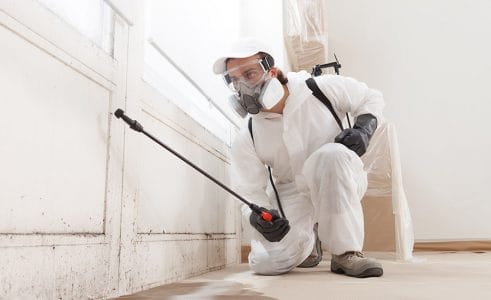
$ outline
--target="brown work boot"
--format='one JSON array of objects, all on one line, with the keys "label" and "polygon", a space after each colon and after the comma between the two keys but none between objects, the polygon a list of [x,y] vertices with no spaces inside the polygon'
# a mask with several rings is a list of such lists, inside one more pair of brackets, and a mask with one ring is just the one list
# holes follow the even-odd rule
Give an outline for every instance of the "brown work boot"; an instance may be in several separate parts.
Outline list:
[{"label": "brown work boot", "polygon": [[314,226],[315,242],[313,249],[310,255],[299,265],[296,267],[303,268],[311,268],[317,266],[322,260],[323,250],[322,252],[321,242],[318,237],[318,224],[317,222]]},{"label": "brown work boot", "polygon": [[351,251],[345,253],[341,255],[332,255],[331,262],[331,271],[338,274],[345,274],[349,276],[361,278],[370,277],[379,277],[383,275],[383,270],[381,264],[370,258],[365,258],[362,252]]}]

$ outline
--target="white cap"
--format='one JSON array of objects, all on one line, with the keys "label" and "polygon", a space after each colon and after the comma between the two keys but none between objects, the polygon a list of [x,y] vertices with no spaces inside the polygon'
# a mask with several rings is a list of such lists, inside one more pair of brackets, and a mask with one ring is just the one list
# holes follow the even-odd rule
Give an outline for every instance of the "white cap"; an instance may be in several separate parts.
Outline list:
[{"label": "white cap", "polygon": [[215,74],[220,74],[226,71],[226,60],[229,58],[243,58],[252,56],[260,52],[264,52],[271,55],[269,47],[260,41],[250,37],[240,39],[233,43],[225,54],[221,57],[216,60],[213,66],[213,70]]}]

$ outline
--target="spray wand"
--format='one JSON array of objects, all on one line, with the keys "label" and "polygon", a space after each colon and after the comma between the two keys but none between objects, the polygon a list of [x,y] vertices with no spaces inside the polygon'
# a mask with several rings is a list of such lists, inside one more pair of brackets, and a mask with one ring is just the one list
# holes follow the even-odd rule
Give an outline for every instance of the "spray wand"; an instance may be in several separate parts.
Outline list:
[{"label": "spray wand", "polygon": [[259,215],[264,221],[271,222],[273,218],[269,212],[261,210],[259,206],[248,201],[221,182],[197,166],[168,146],[144,130],[142,125],[137,121],[132,119],[125,115],[124,111],[121,109],[117,109],[114,114],[118,119],[120,118],[129,125],[130,128],[138,132],[142,133],[161,146],[173,154],[206,177],[218,185],[241,201],[249,207],[253,211]]}]

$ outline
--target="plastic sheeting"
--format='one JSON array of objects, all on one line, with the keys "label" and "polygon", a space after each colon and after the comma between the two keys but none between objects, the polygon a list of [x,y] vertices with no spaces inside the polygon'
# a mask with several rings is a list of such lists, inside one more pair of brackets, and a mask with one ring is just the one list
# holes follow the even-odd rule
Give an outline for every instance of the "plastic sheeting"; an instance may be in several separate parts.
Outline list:
[{"label": "plastic sheeting", "polygon": [[284,17],[283,21],[284,27],[284,36],[287,53],[293,71],[305,70],[310,72],[315,64],[325,63],[327,55],[327,33],[324,20],[325,2],[320,0],[284,0]]},{"label": "plastic sheeting", "polygon": [[396,258],[402,260],[410,260],[412,257],[412,252],[414,244],[414,235],[411,216],[403,186],[397,136],[393,124],[385,122],[381,124],[372,138],[368,150],[362,158],[368,175],[368,188],[365,197],[390,197],[392,200],[392,210],[395,217],[395,238]]}]

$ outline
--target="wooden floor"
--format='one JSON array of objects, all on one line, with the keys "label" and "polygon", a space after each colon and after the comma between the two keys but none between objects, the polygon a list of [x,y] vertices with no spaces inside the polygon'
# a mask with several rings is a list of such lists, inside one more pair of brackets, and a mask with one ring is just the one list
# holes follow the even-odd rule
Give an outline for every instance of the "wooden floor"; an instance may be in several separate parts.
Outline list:
[{"label": "wooden floor", "polygon": [[172,284],[162,286],[128,296],[121,297],[118,299],[299,299],[303,300],[312,299],[491,299],[491,252],[416,252],[413,262],[397,262],[388,253],[372,253],[368,255],[377,258],[384,265],[384,276],[379,278],[357,279],[335,274],[329,271],[330,264],[328,256],[317,268],[307,269],[295,269],[290,273],[279,276],[260,276],[252,273],[247,264],[242,264]]}]

